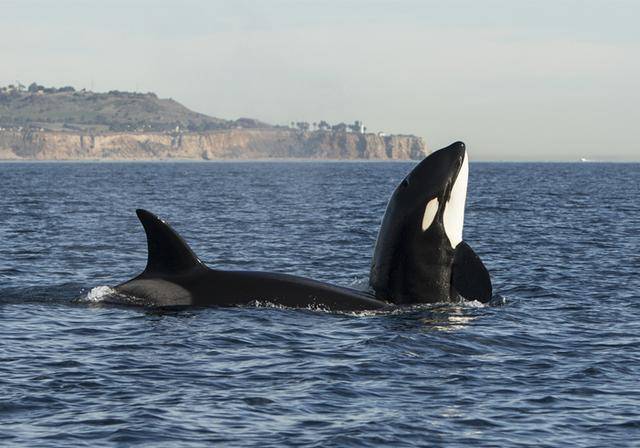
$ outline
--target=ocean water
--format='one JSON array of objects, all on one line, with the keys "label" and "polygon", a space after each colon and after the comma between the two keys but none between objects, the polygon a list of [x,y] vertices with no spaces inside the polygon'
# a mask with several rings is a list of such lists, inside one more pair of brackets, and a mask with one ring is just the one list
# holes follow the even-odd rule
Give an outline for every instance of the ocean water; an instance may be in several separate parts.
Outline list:
[{"label": "ocean water", "polygon": [[146,238],[133,210],[142,206],[173,224],[208,265],[230,269],[254,269],[292,273],[349,286],[366,287],[372,248],[387,199],[412,163],[271,162],[267,163],[0,163],[0,446],[76,447],[117,446],[313,446],[317,447],[512,446],[640,446],[640,164],[471,164],[465,235],[492,273],[495,295],[492,306],[469,303],[432,305],[396,313],[355,315],[272,308],[194,309],[171,312],[108,306],[100,302],[108,287],[140,273],[146,262]]}]

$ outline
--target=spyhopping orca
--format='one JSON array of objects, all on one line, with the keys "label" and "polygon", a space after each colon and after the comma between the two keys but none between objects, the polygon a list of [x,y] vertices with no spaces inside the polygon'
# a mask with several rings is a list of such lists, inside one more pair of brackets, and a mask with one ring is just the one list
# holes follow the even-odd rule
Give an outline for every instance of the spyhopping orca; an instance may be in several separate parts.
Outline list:
[{"label": "spyhopping orca", "polygon": [[468,161],[464,143],[455,144],[432,153],[414,168],[395,190],[388,204],[377,239],[372,262],[370,279],[371,293],[324,283],[301,277],[283,274],[243,271],[227,271],[208,268],[194,253],[187,244],[168,224],[149,212],[139,209],[137,214],[146,232],[148,247],[147,268],[138,276],[115,287],[116,292],[126,295],[130,303],[147,306],[239,306],[262,302],[293,308],[317,308],[340,311],[387,310],[399,305],[457,300],[460,296],[487,302],[491,297],[491,283],[488,272],[478,257],[462,239],[462,231],[468,169]]},{"label": "spyhopping orca", "polygon": [[445,148],[433,152],[415,167],[396,188],[388,204],[379,232],[374,251],[370,274],[370,285],[378,298],[401,304],[442,302],[456,300],[461,296],[467,299],[488,302],[492,295],[492,286],[489,274],[481,260],[462,238],[469,167],[465,143],[457,142]]}]

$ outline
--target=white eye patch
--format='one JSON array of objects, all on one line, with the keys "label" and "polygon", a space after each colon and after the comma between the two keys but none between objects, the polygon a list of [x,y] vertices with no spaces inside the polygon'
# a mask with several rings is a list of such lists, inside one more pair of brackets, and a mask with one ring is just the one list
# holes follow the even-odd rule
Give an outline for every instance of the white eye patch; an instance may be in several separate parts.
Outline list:
[{"label": "white eye patch", "polygon": [[425,231],[430,227],[437,213],[439,205],[439,202],[437,198],[434,198],[428,202],[425,208],[422,223],[422,230]]}]

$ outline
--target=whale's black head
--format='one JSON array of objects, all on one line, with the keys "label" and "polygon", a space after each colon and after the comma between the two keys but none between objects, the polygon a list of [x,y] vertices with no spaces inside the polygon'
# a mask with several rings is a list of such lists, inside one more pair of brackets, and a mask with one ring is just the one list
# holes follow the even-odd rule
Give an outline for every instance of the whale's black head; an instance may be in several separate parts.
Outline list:
[{"label": "whale's black head", "polygon": [[405,220],[409,224],[416,224],[417,230],[424,232],[432,233],[443,229],[453,248],[462,240],[462,235],[468,176],[469,171],[467,153],[464,143],[456,142],[446,148],[433,152],[415,167],[402,181],[394,192],[389,204],[394,209],[392,214],[386,214],[393,222],[394,229]]},{"label": "whale's black head", "polygon": [[[486,300],[491,297],[490,282],[483,265],[474,253],[462,240],[467,185],[469,168],[467,152],[464,143],[458,142],[434,152],[417,165],[396,188],[388,204],[377,239],[371,270],[370,283],[377,295],[397,303],[414,303],[447,301],[461,294],[465,297]],[[464,271],[456,266],[466,266]]]}]

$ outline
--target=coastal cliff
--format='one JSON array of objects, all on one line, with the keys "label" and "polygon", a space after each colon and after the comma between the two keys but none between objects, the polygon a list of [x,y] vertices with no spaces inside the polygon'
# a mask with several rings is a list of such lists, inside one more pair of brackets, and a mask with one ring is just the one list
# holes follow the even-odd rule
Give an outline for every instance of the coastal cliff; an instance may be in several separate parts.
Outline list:
[{"label": "coastal cliff", "polygon": [[179,159],[209,160],[214,159],[261,159],[284,158],[333,159],[370,159],[393,160],[419,159],[428,154],[423,140],[419,137],[399,135],[383,136],[371,133],[359,133],[328,130],[302,131],[285,128],[272,127],[251,129],[227,129],[198,132],[102,132],[62,131],[23,129],[10,129],[0,130],[0,159],[71,160],[92,160],[96,159],[119,160]]},{"label": "coastal cliff", "polygon": [[34,82],[28,88],[19,84],[0,88],[0,159],[70,160],[229,159],[262,159],[285,158],[332,159],[418,159],[426,156],[426,148],[421,138],[408,135],[383,135],[369,132],[362,122],[331,124],[323,120],[316,123],[291,122],[291,126],[274,126],[252,118],[222,119],[195,112],[172,99],[161,99],[154,93],[121,92],[115,90],[103,93],[81,90],[68,86],[59,88],[42,86]]}]

